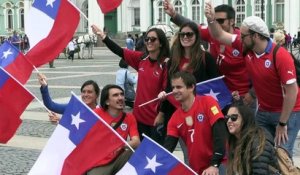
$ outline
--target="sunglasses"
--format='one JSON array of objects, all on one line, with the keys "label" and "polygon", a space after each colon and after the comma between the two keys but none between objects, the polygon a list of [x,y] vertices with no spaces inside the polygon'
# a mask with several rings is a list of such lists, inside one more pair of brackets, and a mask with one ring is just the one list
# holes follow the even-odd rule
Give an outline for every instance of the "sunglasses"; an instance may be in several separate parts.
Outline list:
[{"label": "sunglasses", "polygon": [[152,42],[155,42],[157,38],[155,37],[147,37],[143,40],[146,42],[150,42],[148,41]]},{"label": "sunglasses", "polygon": [[237,121],[239,115],[237,114],[233,114],[229,115],[226,115],[224,116],[227,123],[230,118],[232,122],[233,122]]},{"label": "sunglasses", "polygon": [[223,24],[227,18],[218,18],[220,19],[215,19],[219,24]]},{"label": "sunglasses", "polygon": [[178,35],[182,38],[184,38],[185,35],[187,38],[192,38],[194,36],[194,32],[179,32]]}]

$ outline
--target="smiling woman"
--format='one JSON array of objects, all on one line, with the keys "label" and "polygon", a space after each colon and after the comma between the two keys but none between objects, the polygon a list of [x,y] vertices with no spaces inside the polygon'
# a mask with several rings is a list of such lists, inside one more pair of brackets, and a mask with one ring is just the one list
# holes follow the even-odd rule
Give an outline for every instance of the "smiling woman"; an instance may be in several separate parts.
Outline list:
[{"label": "smiling woman", "polygon": [[254,120],[254,116],[251,109],[246,106],[235,105],[229,108],[227,115],[225,117],[227,123],[227,127],[229,132],[229,161],[227,169],[227,174],[272,174],[269,169],[269,165],[270,166],[278,168],[277,160],[275,152],[273,139],[270,133],[261,128],[256,125]]}]

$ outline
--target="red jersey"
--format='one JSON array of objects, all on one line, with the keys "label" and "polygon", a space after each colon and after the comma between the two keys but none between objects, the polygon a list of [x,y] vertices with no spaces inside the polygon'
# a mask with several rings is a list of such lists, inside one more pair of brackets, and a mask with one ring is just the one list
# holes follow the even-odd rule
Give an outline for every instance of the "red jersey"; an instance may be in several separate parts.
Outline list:
[{"label": "red jersey", "polygon": [[[201,34],[201,38],[206,41],[210,44],[210,52],[213,57],[216,58],[216,62],[219,68],[219,72],[223,75],[225,76],[224,81],[227,86],[231,92],[234,91],[239,91],[239,94],[243,96],[243,95],[249,91],[250,87],[250,78],[246,69],[245,59],[244,59],[242,55],[242,51],[231,47],[226,45],[221,44],[216,40],[212,38],[207,27],[201,26],[199,26],[199,30]],[[238,35],[239,37],[240,33],[240,30],[236,28],[235,30],[234,28],[234,34]]]},{"label": "red jersey", "polygon": [[189,163],[192,169],[199,174],[204,170],[210,166],[210,162],[212,158],[213,154],[213,142],[212,127],[215,122],[219,119],[224,117],[218,104],[212,97],[208,96],[196,96],[193,104],[191,108],[186,112],[179,108],[175,111],[168,123],[167,135],[176,137],[180,137],[185,143],[187,147],[188,153]]},{"label": "red jersey", "polygon": [[137,121],[142,123],[146,125],[153,126],[154,120],[158,113],[159,101],[154,102],[149,104],[142,107],[138,107],[139,105],[156,98],[158,94],[166,88],[167,78],[167,66],[163,64],[158,64],[158,61],[153,61],[146,57],[145,59],[141,59],[143,52],[132,51],[124,48],[124,58],[129,65],[135,69],[138,73],[137,89],[135,102],[134,104],[133,113],[137,120]]},{"label": "red jersey", "polygon": [[[294,63],[290,53],[283,48],[279,48],[276,55],[276,63],[277,71],[275,68],[273,62],[273,51],[276,45],[270,40],[264,54],[259,56],[252,51],[251,50],[245,58],[246,60],[247,69],[251,78],[258,100],[259,105],[259,109],[263,111],[276,112],[282,112],[283,98],[284,91],[282,85],[283,84],[288,84],[292,83],[296,81],[296,76]],[[293,111],[300,111],[300,92],[298,95]],[[240,39],[236,38],[232,44],[233,47],[241,47],[242,44]]]},{"label": "red jersey", "polygon": [[[126,140],[127,140],[128,135],[131,138],[135,136],[139,136],[139,134],[137,128],[137,124],[135,118],[132,114],[128,113],[127,113],[123,121],[119,127],[116,130],[119,135]],[[102,109],[104,108],[98,108],[93,111],[98,115],[106,122],[111,126],[115,125],[121,118],[123,114],[122,112],[118,117],[115,118],[109,115],[110,114]],[[107,157],[101,161],[98,165],[98,166],[103,165],[105,165],[109,163],[113,160],[120,154],[120,150],[116,150],[116,151],[112,153]]]}]

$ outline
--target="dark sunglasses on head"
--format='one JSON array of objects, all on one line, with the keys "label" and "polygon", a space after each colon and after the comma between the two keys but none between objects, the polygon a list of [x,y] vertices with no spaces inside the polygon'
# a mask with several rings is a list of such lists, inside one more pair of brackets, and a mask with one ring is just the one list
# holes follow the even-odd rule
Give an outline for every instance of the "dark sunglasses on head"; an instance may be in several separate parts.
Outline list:
[{"label": "dark sunglasses on head", "polygon": [[232,114],[230,115],[225,115],[225,117],[226,123],[230,118],[232,122],[235,122],[238,118],[239,115],[237,114]]},{"label": "dark sunglasses on head", "polygon": [[227,18],[220,18],[218,19],[215,20],[220,24],[223,24]]},{"label": "dark sunglasses on head", "polygon": [[179,32],[178,35],[182,38],[184,38],[185,35],[187,38],[192,38],[194,36],[194,32]]},{"label": "dark sunglasses on head", "polygon": [[146,42],[150,42],[148,41],[152,42],[155,42],[157,38],[155,37],[147,37],[143,40]]}]

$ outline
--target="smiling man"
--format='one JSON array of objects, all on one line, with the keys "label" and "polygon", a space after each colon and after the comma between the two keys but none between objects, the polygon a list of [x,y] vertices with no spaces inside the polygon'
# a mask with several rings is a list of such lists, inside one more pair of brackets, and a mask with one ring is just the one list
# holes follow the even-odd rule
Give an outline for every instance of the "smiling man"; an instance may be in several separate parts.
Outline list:
[{"label": "smiling man", "polygon": [[[124,91],[120,86],[116,85],[109,84],[104,87],[102,91],[100,100],[101,108],[93,110],[110,125],[115,129],[118,134],[126,140],[129,135],[130,138],[128,143],[132,148],[136,148],[140,144],[139,134],[137,129],[137,125],[134,115],[123,112],[125,105]],[[124,165],[130,157],[132,153],[130,149],[124,147],[116,150],[110,154],[110,155],[100,162],[98,162],[98,166],[94,168],[87,172],[87,175],[99,175],[116,174]]]},{"label": "smiling man", "polygon": [[177,144],[179,137],[183,140],[187,147],[190,167],[199,174],[213,175],[218,174],[225,174],[224,169],[219,167],[224,159],[225,152],[226,128],[223,115],[219,106],[216,100],[209,96],[196,96],[195,91],[196,81],[193,75],[187,72],[177,72],[171,77],[171,82],[175,99],[181,103],[181,108],[178,108],[172,116],[168,124],[167,137],[164,145],[169,151],[173,152]]}]

